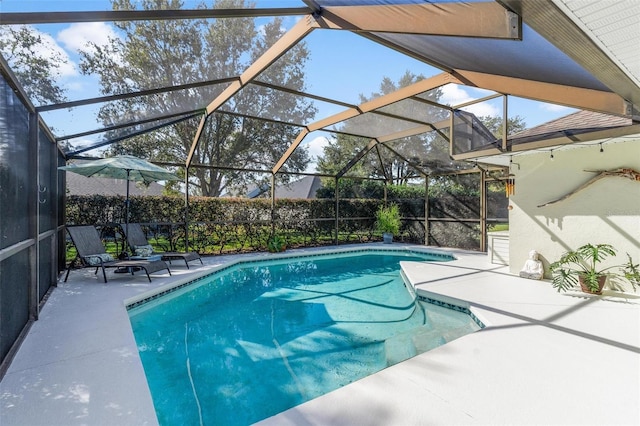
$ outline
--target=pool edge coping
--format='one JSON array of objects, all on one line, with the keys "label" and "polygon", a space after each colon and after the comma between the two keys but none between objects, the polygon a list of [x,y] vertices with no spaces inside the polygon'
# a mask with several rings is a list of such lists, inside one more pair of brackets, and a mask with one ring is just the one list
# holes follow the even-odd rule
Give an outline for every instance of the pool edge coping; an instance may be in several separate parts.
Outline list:
[{"label": "pool edge coping", "polygon": [[447,296],[421,288],[417,288],[416,286],[405,272],[405,264],[411,262],[400,261],[400,275],[406,286],[410,287],[410,292],[414,295],[414,299],[446,308],[467,314],[476,324],[481,330],[491,325],[473,306],[469,301],[464,300]]},{"label": "pool edge coping", "polygon": [[294,258],[326,256],[332,254],[366,252],[385,251],[412,252],[440,256],[448,261],[453,261],[458,259],[452,252],[446,250],[408,245],[397,245],[393,244],[392,247],[381,246],[364,248],[354,247],[337,248],[333,247],[324,249],[314,250],[313,252],[305,251],[277,253],[264,253],[247,255],[247,258],[232,260],[226,263],[206,269],[151,290],[123,300],[123,305],[127,311],[140,306],[165,295],[179,290],[204,279],[209,276],[242,264],[248,264],[252,263]]}]

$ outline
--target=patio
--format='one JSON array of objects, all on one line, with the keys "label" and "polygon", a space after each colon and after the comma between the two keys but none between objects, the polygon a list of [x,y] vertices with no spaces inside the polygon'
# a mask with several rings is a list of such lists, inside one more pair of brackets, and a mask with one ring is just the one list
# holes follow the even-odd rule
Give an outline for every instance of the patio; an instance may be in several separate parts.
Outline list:
[{"label": "patio", "polygon": [[[599,297],[556,293],[547,282],[526,280],[508,273],[508,267],[490,264],[486,254],[451,250],[459,260],[447,263],[404,263],[404,272],[421,294],[436,299],[466,301],[474,312],[488,327],[266,420],[262,424],[580,424],[639,424],[640,416],[640,298],[608,292]],[[143,276],[114,276],[107,285],[96,280],[91,270],[73,271],[68,282],[55,288],[23,343],[0,385],[1,425],[158,424],[123,302],[174,281],[192,278],[239,256],[205,257],[205,266],[171,268],[174,277],[155,275],[151,284]],[[296,250],[295,254],[325,249]],[[252,254],[239,257],[270,256]]]}]

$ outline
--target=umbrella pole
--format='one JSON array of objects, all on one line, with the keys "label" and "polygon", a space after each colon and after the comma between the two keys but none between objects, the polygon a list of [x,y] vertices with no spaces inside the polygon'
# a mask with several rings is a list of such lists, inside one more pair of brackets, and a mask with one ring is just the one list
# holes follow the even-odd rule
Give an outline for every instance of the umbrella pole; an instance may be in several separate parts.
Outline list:
[{"label": "umbrella pole", "polygon": [[[125,234],[123,237],[123,246],[122,251],[120,257],[127,259],[129,258],[127,247],[127,241],[129,218],[129,180],[130,170],[127,168],[126,187],[125,212]],[[118,273],[129,273],[133,274],[133,269],[130,267],[119,267],[113,272]]]},{"label": "umbrella pole", "polygon": [[130,174],[130,170],[128,169],[126,170],[127,174],[126,183],[127,184],[126,189],[125,213],[126,214],[125,221],[125,237],[123,243],[123,251],[128,253],[127,246],[128,227],[129,223],[129,205],[130,187],[129,189],[130,181],[129,182]]}]

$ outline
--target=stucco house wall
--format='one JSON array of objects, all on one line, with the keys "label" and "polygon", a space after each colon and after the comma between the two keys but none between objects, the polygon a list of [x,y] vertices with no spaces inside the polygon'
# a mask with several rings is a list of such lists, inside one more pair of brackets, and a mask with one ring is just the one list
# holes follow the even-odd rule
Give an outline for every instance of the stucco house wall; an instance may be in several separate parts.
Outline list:
[{"label": "stucco house wall", "polygon": [[608,243],[618,249],[618,257],[609,264],[617,264],[625,261],[627,251],[636,262],[640,262],[640,182],[621,177],[605,177],[560,202],[543,207],[537,206],[562,197],[598,175],[585,170],[612,170],[628,168],[640,171],[640,138],[626,141],[603,145],[604,152],[600,152],[600,145],[575,146],[554,150],[552,159],[549,151],[528,153],[516,157],[511,172],[515,174],[516,192],[510,199],[510,271],[518,274],[527,259],[529,251],[533,249],[538,251],[545,267],[545,276],[549,278],[549,263],[557,260],[562,253],[588,243]]}]

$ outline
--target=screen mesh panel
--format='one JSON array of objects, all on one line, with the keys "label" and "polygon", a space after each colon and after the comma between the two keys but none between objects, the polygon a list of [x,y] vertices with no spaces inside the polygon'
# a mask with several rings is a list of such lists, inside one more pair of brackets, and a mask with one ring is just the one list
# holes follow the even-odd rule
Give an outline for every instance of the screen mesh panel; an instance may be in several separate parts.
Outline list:
[{"label": "screen mesh panel", "polygon": [[458,110],[454,112],[453,149],[453,154],[460,154],[488,148],[495,148],[499,147],[501,142],[489,131],[474,114]]},{"label": "screen mesh panel", "polygon": [[373,138],[382,137],[391,134],[412,129],[417,126],[414,122],[393,118],[378,114],[372,113],[366,113],[354,117],[332,126],[325,130],[336,130],[358,136]]},{"label": "screen mesh panel", "polygon": [[26,110],[4,79],[0,79],[0,114],[2,118],[0,122],[0,184],[2,189],[0,193],[0,236],[0,249],[5,248],[29,238],[29,215],[24,213],[29,212],[28,197],[24,196],[30,192],[35,173],[31,173],[29,169],[30,158],[32,154],[29,149],[29,118]]},{"label": "screen mesh panel", "polygon": [[450,222],[443,222],[431,221],[429,225],[429,241],[427,245],[443,247],[456,247],[468,250],[480,250],[480,231],[478,223]]},{"label": "screen mesh panel", "polygon": [[[153,120],[163,121],[167,122],[198,110],[203,110],[230,83],[223,83],[210,86],[160,93],[113,101],[74,107],[63,111],[43,111],[41,114],[44,120],[58,123],[58,127],[51,130],[59,138],[63,138],[67,135],[73,135],[103,128],[110,128],[116,126],[130,125],[134,126],[140,122],[144,123]],[[60,115],[67,116],[67,123],[63,125],[59,121]]]},{"label": "screen mesh panel", "polygon": [[52,270],[54,267],[53,262],[53,241],[54,235],[43,239],[39,241],[39,277],[38,300],[42,300],[51,286],[55,284],[55,282],[52,278]]},{"label": "screen mesh panel", "polygon": [[449,111],[443,108],[439,108],[413,99],[406,99],[378,109],[378,111],[413,120],[423,123],[433,123],[448,119],[449,115]]},{"label": "screen mesh panel", "polygon": [[533,80],[546,81],[553,83],[609,91],[606,87],[565,54],[532,30],[527,25],[523,25],[523,41],[482,39],[455,37],[376,33],[376,36],[410,50],[419,52],[451,69],[461,69]]},{"label": "screen mesh panel", "polygon": [[54,229],[57,203],[57,191],[56,180],[57,170],[55,170],[56,164],[56,159],[53,154],[57,146],[49,140],[46,133],[41,129],[39,133],[38,156],[39,156],[38,165],[39,193],[38,201],[39,215],[38,213],[40,233],[44,232],[48,230]]},{"label": "screen mesh panel", "polygon": [[283,122],[301,126],[311,123],[315,119],[319,108],[325,109],[335,106],[333,104],[297,94],[290,93],[280,90],[255,84],[249,84],[219,108],[219,111],[236,113],[249,116]]},{"label": "screen mesh panel", "polygon": [[0,312],[2,312],[2,321],[0,321],[0,359],[4,359],[12,345],[19,335],[29,318],[29,305],[28,301],[29,293],[29,286],[24,284],[29,282],[31,278],[30,273],[28,250],[24,250],[19,253],[8,258],[0,262],[0,269],[2,272],[0,275]]},{"label": "screen mesh panel", "polygon": [[104,147],[113,143],[121,141],[139,134],[151,133],[155,129],[161,129],[165,137],[171,137],[174,127],[179,123],[185,123],[189,126],[188,133],[191,141],[195,134],[199,117],[194,117],[192,113],[184,115],[179,115],[174,117],[156,120],[144,123],[136,122],[132,122],[130,126],[125,126],[102,132],[99,132],[60,141],[60,146],[65,154],[74,154],[78,152],[87,152],[93,149]]},{"label": "screen mesh panel", "polygon": [[434,218],[455,219],[479,219],[480,215],[480,203],[479,176],[476,172],[471,174],[461,175],[441,176],[430,179],[430,205],[429,216]]}]

